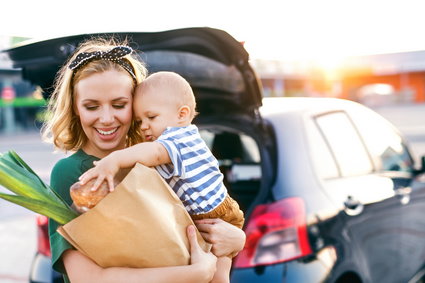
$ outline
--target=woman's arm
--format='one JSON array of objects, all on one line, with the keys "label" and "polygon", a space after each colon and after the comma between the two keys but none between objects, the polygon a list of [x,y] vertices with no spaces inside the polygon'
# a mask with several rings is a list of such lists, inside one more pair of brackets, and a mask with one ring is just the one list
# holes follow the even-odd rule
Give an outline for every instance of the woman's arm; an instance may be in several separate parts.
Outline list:
[{"label": "woman's arm", "polygon": [[197,227],[204,239],[208,242],[212,244],[212,252],[218,257],[225,256],[231,254],[235,254],[242,250],[245,244],[246,236],[244,231],[221,219],[203,219],[201,220],[196,220],[195,223]]},{"label": "woman's arm", "polygon": [[85,256],[79,252],[74,250],[69,250],[64,253],[63,260],[66,270],[71,282],[75,283],[84,282],[102,282],[106,283],[111,282],[115,283],[122,282],[129,283],[134,282],[159,283],[163,282],[186,283],[210,282],[216,270],[216,257],[210,253],[207,253],[202,250],[197,241],[195,231],[193,226],[189,226],[187,232],[190,244],[191,260],[191,264],[186,266],[165,267],[153,268],[130,268],[120,267],[102,268]]}]

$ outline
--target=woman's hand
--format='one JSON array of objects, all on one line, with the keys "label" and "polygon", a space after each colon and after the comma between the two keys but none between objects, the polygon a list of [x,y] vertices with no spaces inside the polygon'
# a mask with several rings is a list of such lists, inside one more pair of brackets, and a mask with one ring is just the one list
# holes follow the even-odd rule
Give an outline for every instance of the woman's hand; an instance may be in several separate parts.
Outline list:
[{"label": "woman's hand", "polygon": [[206,276],[205,280],[207,282],[211,281],[216,271],[216,267],[217,259],[211,252],[207,253],[200,247],[196,237],[195,228],[192,224],[187,229],[187,235],[189,240],[190,246],[191,261],[191,265],[200,269],[200,274],[204,274]]},{"label": "woman's hand", "polygon": [[244,231],[220,219],[204,219],[194,221],[197,227],[204,239],[208,242],[212,244],[212,252],[218,257],[227,256],[225,255],[234,254],[242,250],[245,244],[246,237]]}]

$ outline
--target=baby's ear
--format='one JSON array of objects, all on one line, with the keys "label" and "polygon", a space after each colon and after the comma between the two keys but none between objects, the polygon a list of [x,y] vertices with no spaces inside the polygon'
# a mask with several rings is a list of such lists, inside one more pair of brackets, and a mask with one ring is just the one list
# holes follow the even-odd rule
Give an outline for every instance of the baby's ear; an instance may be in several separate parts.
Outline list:
[{"label": "baby's ear", "polygon": [[181,106],[178,112],[178,118],[183,122],[190,120],[191,114],[191,110],[189,106],[185,105]]}]

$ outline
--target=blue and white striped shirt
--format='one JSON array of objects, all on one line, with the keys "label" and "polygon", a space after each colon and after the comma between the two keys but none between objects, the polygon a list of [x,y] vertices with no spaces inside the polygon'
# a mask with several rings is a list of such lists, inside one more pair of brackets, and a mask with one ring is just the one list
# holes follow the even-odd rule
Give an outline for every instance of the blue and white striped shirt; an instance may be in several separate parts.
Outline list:
[{"label": "blue and white striped shirt", "polygon": [[187,211],[193,215],[206,213],[216,208],[225,198],[227,194],[226,189],[223,183],[223,176],[219,169],[218,162],[209,149],[199,134],[198,128],[194,125],[183,127],[168,127],[156,141],[162,144],[167,150],[172,163],[163,165],[156,166],[156,169],[159,173],[168,183],[182,201]]}]

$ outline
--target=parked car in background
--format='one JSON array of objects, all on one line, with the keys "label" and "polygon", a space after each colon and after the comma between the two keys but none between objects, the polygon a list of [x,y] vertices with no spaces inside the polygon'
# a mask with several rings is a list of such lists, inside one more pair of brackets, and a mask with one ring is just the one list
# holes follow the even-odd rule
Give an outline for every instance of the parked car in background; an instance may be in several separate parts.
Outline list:
[{"label": "parked car in background", "polygon": [[57,272],[52,269],[50,245],[49,241],[48,230],[48,218],[42,215],[37,215],[36,219],[37,231],[37,248],[30,270],[29,279],[30,283],[62,283],[63,281],[61,274]]},{"label": "parked car in background", "polygon": [[[259,80],[249,63],[248,55],[241,44],[224,31],[207,28],[189,28],[155,33],[126,33],[113,35],[128,37],[141,50],[150,72],[165,70],[177,72],[189,81],[197,98],[199,115],[195,121],[203,137],[219,161],[230,195],[238,201],[246,216],[245,231],[248,238],[245,247],[234,260],[231,276],[231,283],[270,282],[407,282],[423,275],[425,246],[425,218],[421,215],[425,208],[425,190],[424,161],[416,168],[403,136],[390,123],[369,108],[348,100],[325,98],[263,98]],[[47,97],[56,71],[79,42],[93,35],[78,35],[28,44],[7,51],[15,66],[21,68],[25,78],[45,89]],[[36,262],[48,262],[46,222],[40,219],[39,251],[32,269],[32,274],[43,274],[51,281],[52,271]]]}]

